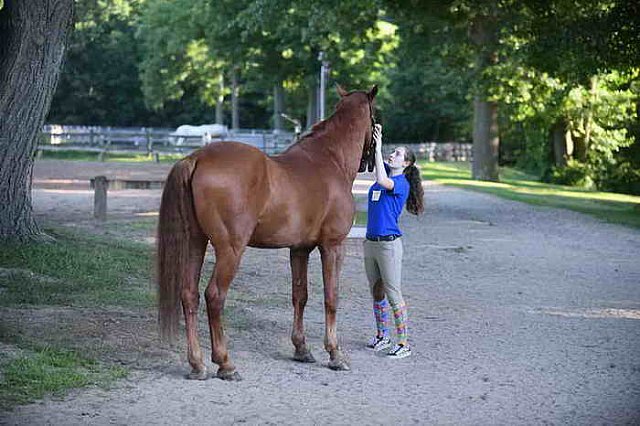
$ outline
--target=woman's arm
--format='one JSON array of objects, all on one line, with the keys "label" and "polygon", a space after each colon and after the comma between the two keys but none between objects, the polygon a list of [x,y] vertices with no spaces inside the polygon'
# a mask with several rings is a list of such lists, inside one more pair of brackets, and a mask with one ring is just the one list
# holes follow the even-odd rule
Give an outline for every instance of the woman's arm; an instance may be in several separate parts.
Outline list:
[{"label": "woman's arm", "polygon": [[394,187],[394,181],[388,177],[387,173],[385,169],[383,160],[382,155],[382,126],[379,124],[375,124],[372,138],[373,136],[375,143],[375,169],[376,181],[384,188],[391,191]]}]

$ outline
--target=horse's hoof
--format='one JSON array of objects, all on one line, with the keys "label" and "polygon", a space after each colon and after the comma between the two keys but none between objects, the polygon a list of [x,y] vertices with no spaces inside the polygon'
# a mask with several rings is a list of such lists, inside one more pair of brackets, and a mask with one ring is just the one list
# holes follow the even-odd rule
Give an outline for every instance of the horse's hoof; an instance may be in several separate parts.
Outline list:
[{"label": "horse's hoof", "polygon": [[205,369],[199,370],[193,370],[185,377],[189,380],[206,380],[207,378],[207,374],[206,367]]},{"label": "horse's hoof", "polygon": [[302,353],[298,353],[298,352],[294,353],[293,360],[304,363],[315,363],[316,361],[311,352],[307,351]]},{"label": "horse's hoof", "polygon": [[239,381],[243,380],[240,374],[236,371],[235,370],[231,371],[227,371],[219,369],[216,374],[217,378],[227,381]]},{"label": "horse's hoof", "polygon": [[349,364],[344,360],[340,359],[336,359],[334,360],[330,360],[328,364],[329,368],[335,371],[350,371],[350,369]]}]

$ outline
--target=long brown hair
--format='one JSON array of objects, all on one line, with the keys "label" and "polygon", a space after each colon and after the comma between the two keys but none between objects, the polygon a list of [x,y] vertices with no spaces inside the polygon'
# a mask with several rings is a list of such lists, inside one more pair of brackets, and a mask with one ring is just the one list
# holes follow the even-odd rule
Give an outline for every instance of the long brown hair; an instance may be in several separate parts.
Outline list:
[{"label": "long brown hair", "polygon": [[423,203],[424,191],[422,185],[421,175],[419,169],[415,166],[416,156],[412,150],[405,146],[405,161],[407,161],[411,164],[405,168],[403,172],[410,185],[410,192],[406,204],[406,208],[409,213],[416,215],[422,214],[424,211],[424,201]]}]

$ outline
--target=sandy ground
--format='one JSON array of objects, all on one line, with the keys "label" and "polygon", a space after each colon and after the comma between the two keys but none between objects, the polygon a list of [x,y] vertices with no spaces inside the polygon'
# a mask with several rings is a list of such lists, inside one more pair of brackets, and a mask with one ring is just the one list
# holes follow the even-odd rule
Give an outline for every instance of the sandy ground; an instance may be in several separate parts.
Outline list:
[{"label": "sandy ground", "polygon": [[[319,256],[315,251],[310,264],[310,298],[306,312],[307,340],[319,363],[301,365],[290,360],[293,350],[289,340],[292,315],[287,250],[248,250],[230,293],[235,294],[226,318],[233,360],[246,380],[232,384],[215,379],[198,382],[183,379],[188,370],[183,352],[159,351],[161,362],[137,369],[133,360],[134,373],[110,390],[83,388],[62,399],[50,399],[3,414],[0,423],[15,424],[451,424],[640,424],[640,231],[606,223],[571,211],[535,207],[486,195],[429,184],[426,188],[426,214],[419,219],[405,213],[401,220],[405,252],[403,290],[410,308],[410,331],[414,354],[404,360],[390,360],[363,347],[373,331],[371,304],[364,275],[361,249],[350,249],[342,275],[339,332],[341,344],[351,360],[352,372],[334,372],[325,367],[328,357],[322,347],[324,317]],[[35,213],[50,220],[91,224],[92,194],[87,188],[49,189],[41,182],[33,189]],[[110,220],[157,210],[159,190],[115,191],[109,193]],[[147,313],[123,313],[114,319],[103,313],[95,324],[96,332],[117,343],[125,325],[146,318]],[[56,173],[70,174],[69,164],[47,161],[36,164],[36,179],[62,179]],[[153,351],[153,337],[138,336],[140,355]],[[98,163],[85,167],[79,182],[96,174]],[[127,172],[149,167],[148,173],[166,173],[166,166],[137,166]],[[201,326],[202,342],[208,355],[207,331]]]}]

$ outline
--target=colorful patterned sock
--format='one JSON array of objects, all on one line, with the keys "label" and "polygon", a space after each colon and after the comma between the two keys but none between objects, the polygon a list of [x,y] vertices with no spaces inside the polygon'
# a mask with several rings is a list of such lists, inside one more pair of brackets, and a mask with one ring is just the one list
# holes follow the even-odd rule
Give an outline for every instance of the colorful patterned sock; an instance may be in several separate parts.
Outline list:
[{"label": "colorful patterned sock", "polygon": [[374,316],[376,321],[377,333],[378,336],[388,336],[388,331],[386,325],[388,320],[389,304],[385,298],[380,301],[375,301],[374,299],[373,306]]},{"label": "colorful patterned sock", "polygon": [[407,316],[407,308],[405,303],[393,306],[394,321],[395,322],[398,344],[406,345],[408,339]]}]

